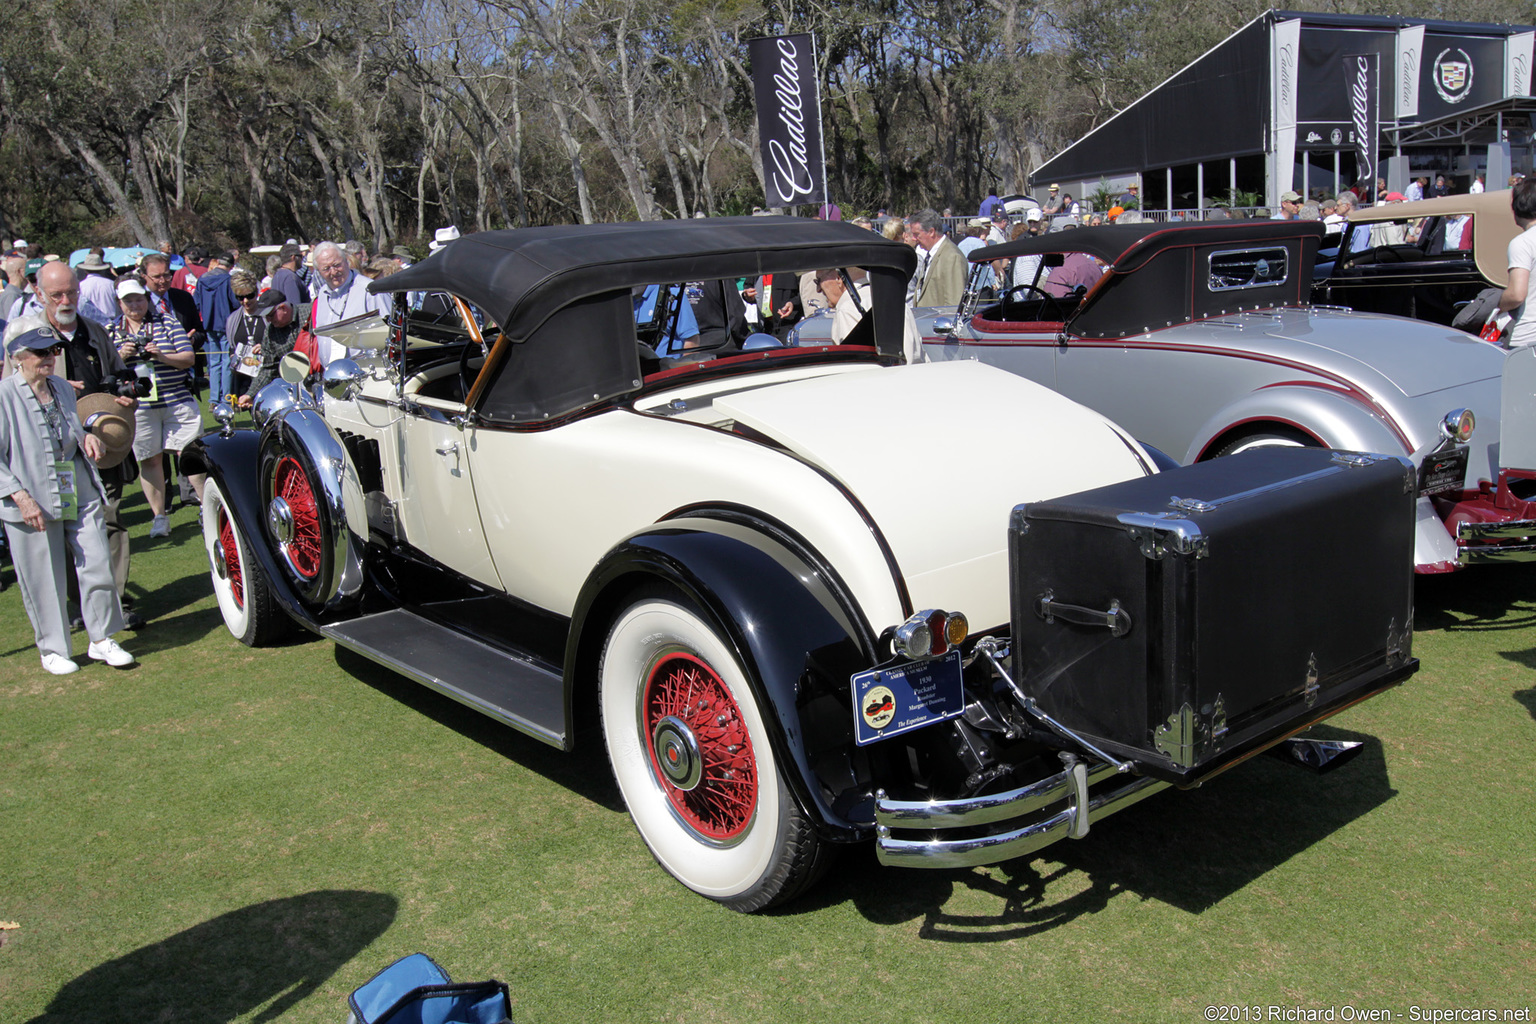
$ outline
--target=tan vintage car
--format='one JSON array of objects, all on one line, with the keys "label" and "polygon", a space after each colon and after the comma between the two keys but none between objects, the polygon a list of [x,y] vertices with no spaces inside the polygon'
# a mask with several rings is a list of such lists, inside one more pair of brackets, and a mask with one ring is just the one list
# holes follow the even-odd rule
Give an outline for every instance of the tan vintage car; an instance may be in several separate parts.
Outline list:
[{"label": "tan vintage car", "polygon": [[1519,231],[1511,211],[1511,190],[1504,190],[1381,205],[1354,212],[1341,236],[1329,236],[1319,254],[1313,296],[1315,302],[1347,306],[1358,311],[1393,314],[1448,325],[1482,290],[1507,286],[1507,248]]}]

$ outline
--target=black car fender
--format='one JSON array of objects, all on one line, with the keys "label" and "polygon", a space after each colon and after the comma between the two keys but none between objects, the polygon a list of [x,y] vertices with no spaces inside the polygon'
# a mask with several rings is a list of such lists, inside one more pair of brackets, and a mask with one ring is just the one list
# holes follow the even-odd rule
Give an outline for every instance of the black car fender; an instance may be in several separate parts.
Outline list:
[{"label": "black car fender", "polygon": [[258,470],[262,447],[262,433],[252,430],[236,430],[229,433],[209,433],[193,441],[180,455],[183,472],[206,474],[215,480],[225,496],[226,506],[264,572],[273,597],[283,610],[297,621],[311,629],[316,625],[313,615],[302,603],[278,561],[264,529],[264,502],[262,498]]},{"label": "black car fender", "polygon": [[593,707],[601,653],[610,624],[639,591],[658,584],[672,590],[702,613],[737,657],[763,711],[774,752],[790,786],[825,838],[845,842],[865,840],[873,833],[870,824],[855,823],[833,808],[853,780],[849,775],[818,770],[816,753],[853,747],[852,713],[835,700],[835,690],[848,695],[850,675],[873,665],[875,637],[835,573],[793,535],[774,524],[735,510],[694,511],[649,527],[615,546],[590,574],[578,597],[567,642],[565,672],[568,716],[583,704]]}]

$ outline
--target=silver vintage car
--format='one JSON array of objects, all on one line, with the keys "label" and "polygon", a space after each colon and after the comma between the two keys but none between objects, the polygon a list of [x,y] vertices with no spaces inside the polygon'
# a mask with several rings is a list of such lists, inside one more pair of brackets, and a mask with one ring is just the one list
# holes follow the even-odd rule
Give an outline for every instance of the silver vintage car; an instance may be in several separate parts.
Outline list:
[{"label": "silver vintage car", "polygon": [[[1008,369],[1104,413],[1174,460],[1189,464],[1259,446],[1314,446],[1409,456],[1420,472],[1414,563],[1419,573],[1444,573],[1478,562],[1536,560],[1536,351],[1508,352],[1444,325],[1312,304],[1313,269],[1323,231],[1318,223],[1268,221],[1229,224],[1105,226],[1024,238],[971,252],[971,285],[958,310],[918,317],[926,355],[931,361],[975,359]],[[798,343],[827,334],[826,317],[803,322]]]}]

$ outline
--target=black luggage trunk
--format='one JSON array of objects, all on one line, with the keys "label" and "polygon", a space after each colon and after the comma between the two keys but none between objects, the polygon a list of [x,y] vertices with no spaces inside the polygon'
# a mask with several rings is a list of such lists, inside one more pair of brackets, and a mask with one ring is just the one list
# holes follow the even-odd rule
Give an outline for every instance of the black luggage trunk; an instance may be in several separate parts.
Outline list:
[{"label": "black luggage trunk", "polygon": [[1411,675],[1418,665],[1411,655],[1415,473],[1405,460],[1320,449],[1261,449],[1015,509],[1009,526],[1014,677],[1048,714],[1110,754],[1134,761],[1144,773],[1187,787],[1266,746]]}]

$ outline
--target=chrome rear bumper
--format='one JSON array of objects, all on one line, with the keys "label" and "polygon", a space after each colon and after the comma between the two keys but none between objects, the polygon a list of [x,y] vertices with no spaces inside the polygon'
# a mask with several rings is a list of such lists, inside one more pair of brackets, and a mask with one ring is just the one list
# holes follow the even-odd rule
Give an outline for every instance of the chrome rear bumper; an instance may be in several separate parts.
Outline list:
[{"label": "chrome rear bumper", "polygon": [[1536,561],[1536,520],[1518,520],[1514,521],[1478,523],[1461,522],[1457,524],[1458,562],[1462,565]]},{"label": "chrome rear bumper", "polygon": [[[882,789],[876,795],[877,857],[882,864],[919,868],[955,868],[1002,862],[1038,850],[1062,838],[1082,838],[1092,824],[1169,786],[1165,781],[1123,774],[1113,764],[1076,762],[1056,774],[1012,791],[953,801],[906,801],[890,799]],[[1090,788],[1105,782],[1099,792],[1090,795]]]}]

